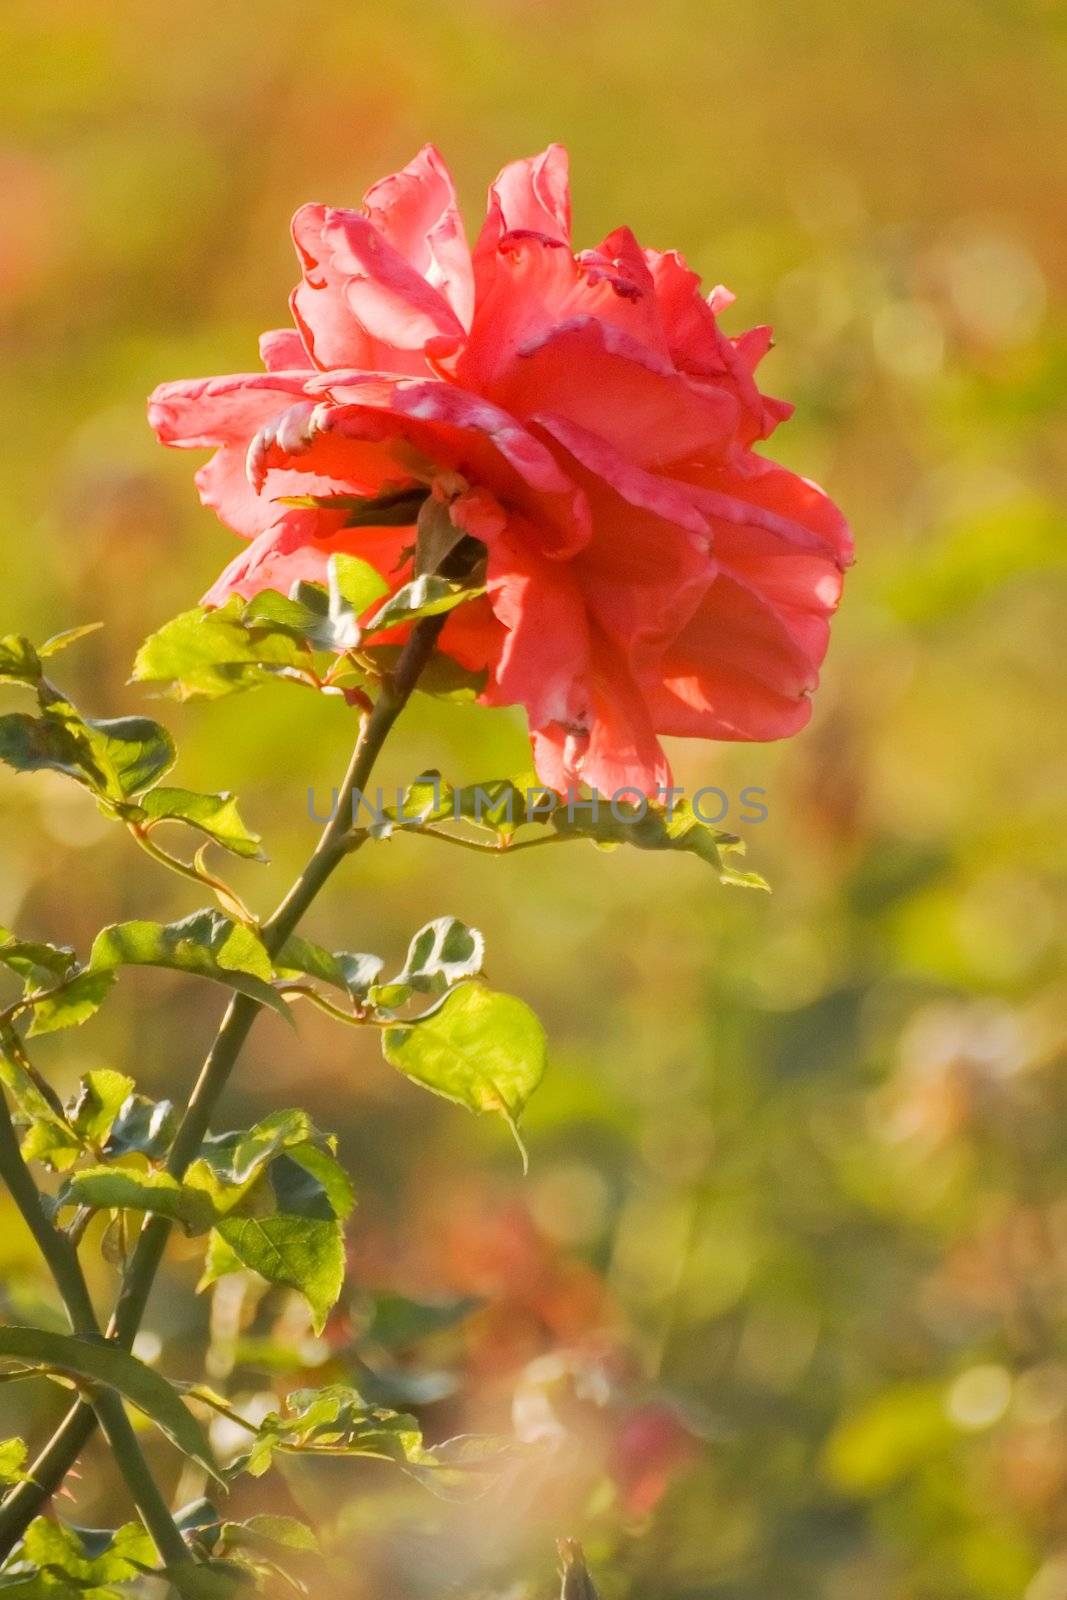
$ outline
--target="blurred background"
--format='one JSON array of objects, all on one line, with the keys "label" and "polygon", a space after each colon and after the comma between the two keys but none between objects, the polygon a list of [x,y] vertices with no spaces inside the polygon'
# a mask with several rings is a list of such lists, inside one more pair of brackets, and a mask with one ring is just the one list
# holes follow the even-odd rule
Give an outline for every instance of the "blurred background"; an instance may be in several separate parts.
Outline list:
[{"label": "blurred background", "polygon": [[[535,1005],[551,1036],[551,1069],[527,1116],[528,1179],[503,1128],[428,1097],[383,1066],[371,1041],[302,1015],[299,1035],[262,1020],[225,1108],[232,1125],[295,1102],[337,1133],[358,1190],[346,1298],[319,1341],[297,1303],[238,1279],[196,1298],[196,1242],[174,1245],[138,1350],[174,1375],[203,1376],[254,1412],[297,1385],[345,1377],[418,1414],[428,1438],[514,1427],[547,1449],[487,1504],[451,1505],[373,1465],[319,1464],[236,1489],[232,1508],[302,1511],[324,1532],[345,1594],[361,1600],[540,1600],[554,1591],[554,1539],[581,1537],[605,1600],[1066,1600],[1067,1587],[1067,1080],[1063,1074],[1064,680],[1065,280],[1066,12],[1052,0],[874,0],[846,11],[830,0],[585,0],[255,0],[4,0],[0,130],[0,400],[3,627],[37,635],[100,618],[108,626],[63,659],[64,682],[95,715],[154,709],[125,679],[140,637],[195,600],[237,547],[194,496],[191,456],[158,450],[144,425],[143,397],[158,380],[254,367],[258,331],[284,323],[293,270],[287,218],[306,199],[348,205],[432,138],[455,169],[473,233],[495,170],[555,138],[571,148],[577,241],[588,246],[621,221],[739,295],[726,326],[776,325],[764,386],[798,404],[772,452],[827,487],[853,521],[859,548],[810,730],[781,747],[678,747],[679,782],[720,786],[772,896],[721,887],[700,862],[584,847],[489,862],[403,836],[362,853],[312,913],[312,937],[397,960],[421,922],[448,911],[485,930],[492,981]],[[236,789],[273,862],[234,869],[242,893],[269,907],[315,841],[306,792],[338,781],[353,732],[344,708],[282,686],[206,706],[155,708],[179,738],[183,784]],[[194,910],[187,887],[141,862],[73,784],[4,779],[0,921],[85,948],[102,922]],[[90,1027],[40,1041],[39,1062],[65,1085],[90,1066],[124,1067],[150,1092],[183,1099],[220,1010],[214,991],[135,973]],[[525,731],[511,714],[423,702],[392,745],[385,778],[401,782],[428,764],[465,783],[527,767]],[[12,1210],[0,1227],[4,1309],[27,1320],[57,1315]],[[97,1444],[62,1511],[93,1526],[125,1516],[121,1490]],[[44,1438],[63,1398],[45,1384],[6,1390],[2,1432]],[[765,789],[766,821],[744,824],[736,797],[746,785]],[[179,1479],[164,1445],[159,1470],[185,1500],[202,1487]]]}]

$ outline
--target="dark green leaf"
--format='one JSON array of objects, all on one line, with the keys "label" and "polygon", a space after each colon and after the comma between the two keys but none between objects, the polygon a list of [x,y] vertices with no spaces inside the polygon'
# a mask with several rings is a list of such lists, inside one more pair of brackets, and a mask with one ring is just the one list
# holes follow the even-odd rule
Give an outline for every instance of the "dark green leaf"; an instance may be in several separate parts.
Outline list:
[{"label": "dark green leaf", "polygon": [[375,1296],[372,1315],[364,1336],[371,1343],[388,1348],[404,1348],[455,1326],[484,1305],[484,1300],[470,1296],[430,1302],[415,1301],[396,1294],[386,1293]]},{"label": "dark green leaf", "polygon": [[346,952],[330,952],[295,934],[287,941],[276,960],[277,971],[283,976],[306,974],[340,989],[356,1000],[362,1000],[382,970],[383,963],[380,958],[369,954]]},{"label": "dark green leaf", "polygon": [[168,1099],[155,1102],[139,1094],[131,1094],[123,1104],[112,1126],[104,1147],[109,1156],[140,1152],[152,1159],[157,1159],[169,1149],[176,1128],[177,1118],[174,1106]]},{"label": "dark green leaf", "polygon": [[84,729],[97,764],[108,775],[107,790],[112,799],[134,796],[154,783],[172,767],[176,759],[176,751],[170,735],[159,723],[145,717],[131,716],[114,719],[85,719],[71,725],[77,732]]},{"label": "dark green leaf", "polygon": [[13,634],[0,638],[0,682],[17,683],[35,686],[40,679],[42,670],[38,652],[29,640],[22,636]]},{"label": "dark green leaf", "polygon": [[24,713],[11,713],[0,717],[0,759],[19,772],[54,770],[92,787],[102,788],[105,776],[94,768],[91,755],[84,740],[77,737],[65,724],[50,717],[37,717]]}]

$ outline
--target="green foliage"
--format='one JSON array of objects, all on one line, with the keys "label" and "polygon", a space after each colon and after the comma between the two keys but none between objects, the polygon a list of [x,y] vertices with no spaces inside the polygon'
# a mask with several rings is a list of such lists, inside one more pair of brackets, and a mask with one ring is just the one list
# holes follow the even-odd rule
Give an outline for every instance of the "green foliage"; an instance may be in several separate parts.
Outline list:
[{"label": "green foliage", "polygon": [[74,950],[70,947],[60,947],[46,943],[20,940],[6,929],[0,928],[0,962],[33,986],[65,978],[78,963]]},{"label": "green foliage", "polygon": [[155,1566],[155,1552],[150,1538],[140,1524],[130,1523],[113,1531],[78,1528],[40,1516],[29,1525],[18,1554],[0,1572],[0,1593],[12,1600],[93,1600],[108,1600],[115,1595],[115,1585],[124,1585]]},{"label": "green foliage", "polygon": [[210,1449],[198,1423],[170,1382],[115,1344],[37,1328],[6,1326],[0,1328],[0,1358],[17,1360],[25,1365],[58,1373],[89,1387],[99,1383],[115,1390],[152,1420],[177,1448],[213,1476],[218,1476]]},{"label": "green foliage", "polygon": [[137,808],[126,813],[130,820],[152,826],[165,821],[179,821],[198,831],[223,848],[240,857],[262,861],[261,838],[249,830],[240,817],[235,796],[229,792],[202,794],[182,789],[159,786],[142,796]]},{"label": "green foliage", "polygon": [[211,1197],[202,1190],[188,1183],[181,1183],[164,1171],[141,1171],[131,1167],[99,1165],[79,1169],[68,1178],[58,1196],[58,1204],[85,1206],[93,1210],[134,1210],[163,1216],[182,1225],[186,1232],[194,1234],[207,1232],[214,1222],[216,1213]]},{"label": "green foliage", "polygon": [[217,981],[266,1005],[288,1019],[287,1007],[270,985],[273,970],[270,958],[257,934],[247,926],[233,922],[215,910],[202,910],[168,926],[153,921],[132,921],[108,926],[96,936],[90,958],[90,970],[95,974],[110,973],[122,965],[146,965],[167,968]]},{"label": "green foliage", "polygon": [[463,978],[476,976],[481,970],[484,957],[484,939],[478,931],[469,928],[455,918],[446,916],[434,920],[421,929],[412,939],[403,969],[395,981],[415,992],[430,994],[442,993]]},{"label": "green foliage", "polygon": [[351,1184],[334,1156],[332,1142],[317,1132],[303,1112],[287,1111],[274,1114],[244,1134],[231,1134],[211,1142],[186,1175],[186,1185],[203,1191],[213,1204],[215,1232],[201,1282],[203,1287],[239,1267],[253,1270],[269,1282],[298,1289],[308,1302],[316,1328],[321,1329],[340,1294],[345,1265],[343,1225],[355,1204]]},{"label": "green foliage", "polygon": [[136,658],[132,675],[136,681],[163,683],[174,697],[181,700],[197,697],[212,699],[263,683],[273,677],[304,674],[310,666],[309,651],[285,629],[268,625],[244,626],[244,603],[235,597],[216,610],[197,608],[172,619],[143,643]]},{"label": "green foliage", "polygon": [[398,589],[364,626],[364,637],[371,640],[374,635],[399,625],[412,623],[424,617],[440,615],[454,609],[484,591],[480,588],[472,588],[432,574],[422,574]]},{"label": "green foliage", "polygon": [[81,971],[34,1002],[32,1020],[27,1031],[31,1036],[58,1031],[80,1025],[93,1016],[106,998],[114,982],[115,974],[108,969]]},{"label": "green foliage", "polygon": [[284,978],[302,975],[310,976],[341,990],[357,1002],[363,1001],[381,972],[384,963],[377,956],[347,952],[330,952],[299,935],[290,935],[276,959],[275,964],[278,975]]},{"label": "green foliage", "polygon": [[28,1480],[24,1469],[28,1452],[26,1443],[18,1438],[0,1439],[0,1485],[6,1486]]},{"label": "green foliage", "polygon": [[426,574],[403,586],[368,619],[363,616],[389,588],[370,564],[342,552],[330,558],[327,586],[300,581],[288,597],[267,589],[246,602],[234,596],[219,608],[197,608],[170,621],[144,642],[133,666],[136,681],[161,683],[177,698],[216,698],[281,677],[318,687],[336,678],[338,656],[343,657],[392,627],[449,611],[481,591]]},{"label": "green foliage", "polygon": [[384,838],[407,826],[505,851],[510,848],[585,839],[608,851],[624,844],[645,851],[673,851],[693,854],[712,867],[722,884],[767,890],[768,885],[760,875],[736,869],[729,858],[744,854],[743,840],[702,820],[687,801],[675,800],[671,805],[580,795],[560,797],[540,784],[532,773],[455,788],[436,771],[427,771],[414,780],[404,793],[401,805],[366,830],[374,837]]},{"label": "green foliage", "polygon": [[20,1146],[24,1159],[41,1161],[58,1171],[68,1169],[82,1154],[97,1155],[108,1145],[117,1118],[130,1097],[133,1079],[109,1069],[96,1069],[83,1076],[78,1090],[62,1109],[36,1095],[27,1099],[25,1093],[13,1088],[18,1111],[30,1123]]},{"label": "green foliage", "polygon": [[360,1392],[340,1383],[289,1393],[282,1411],[269,1413],[254,1431],[256,1436],[247,1453],[234,1463],[233,1470],[260,1476],[269,1469],[276,1452],[331,1456],[364,1456],[402,1463],[417,1459],[422,1449],[422,1435],[415,1418],[366,1404]]},{"label": "green foliage", "polygon": [[450,991],[435,1007],[412,1022],[391,1024],[382,1035],[385,1058],[410,1078],[436,1093],[477,1113],[488,1112],[502,1115],[514,1132],[525,1105],[544,1073],[546,1050],[544,1030],[529,1006],[513,996],[497,993],[478,983],[467,982]]}]

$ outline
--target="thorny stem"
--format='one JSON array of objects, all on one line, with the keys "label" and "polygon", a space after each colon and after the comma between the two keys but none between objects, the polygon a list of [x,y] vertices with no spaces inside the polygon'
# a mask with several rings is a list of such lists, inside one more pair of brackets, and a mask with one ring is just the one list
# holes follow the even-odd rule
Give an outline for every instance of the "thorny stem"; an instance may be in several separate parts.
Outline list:
[{"label": "thorny stem", "polygon": [[[384,742],[411,695],[445,622],[445,615],[422,618],[413,628],[392,675],[385,681],[372,710],[362,719],[360,733],[331,818],[306,866],[262,928],[263,941],[272,955],[278,952],[350,848],[348,838],[354,792],[365,788]],[[262,1005],[244,994],[232,997],[192,1093],[167,1160],[167,1170],[179,1180],[200,1149],[214,1111]],[[14,1486],[0,1508],[0,1558],[11,1550],[42,1506],[56,1492],[95,1427],[94,1408],[82,1400],[71,1409],[30,1469],[27,1481]],[[128,1350],[137,1334],[172,1225],[159,1215],[147,1218],[131,1256],[108,1329],[108,1336]]]},{"label": "thorny stem", "polygon": [[[74,1244],[47,1217],[40,1194],[23,1159],[5,1096],[0,1095],[0,1172],[44,1259],[64,1304],[73,1334],[97,1341],[102,1335]],[[87,1409],[100,1421],[118,1465],[164,1564],[171,1568],[191,1561],[188,1549],[151,1472],[117,1391],[100,1387]],[[79,1402],[79,1411],[87,1403]]]}]

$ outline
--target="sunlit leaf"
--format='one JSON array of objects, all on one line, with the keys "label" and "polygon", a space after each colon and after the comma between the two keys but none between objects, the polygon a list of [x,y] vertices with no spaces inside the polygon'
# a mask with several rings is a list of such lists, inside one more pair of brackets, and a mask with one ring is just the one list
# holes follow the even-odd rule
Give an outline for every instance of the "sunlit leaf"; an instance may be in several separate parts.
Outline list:
[{"label": "sunlit leaf", "polygon": [[45,942],[21,940],[8,930],[0,927],[0,964],[4,965],[35,986],[62,979],[77,965],[77,956],[70,946],[56,946]]},{"label": "sunlit leaf", "polygon": [[29,1448],[21,1438],[0,1439],[0,1485],[9,1485],[28,1480],[24,1468]]},{"label": "sunlit leaf", "polygon": [[263,860],[260,837],[248,829],[239,815],[235,796],[228,792],[204,794],[178,788],[159,786],[140,797],[139,805],[142,819],[154,824],[164,821],[181,822],[200,832],[235,855],[248,859]]},{"label": "sunlit leaf", "polygon": [[114,972],[105,969],[97,970],[86,969],[34,1004],[32,1021],[27,1031],[32,1036],[58,1031],[81,1024],[93,1016],[102,1004],[114,982]]},{"label": "sunlit leaf", "polygon": [[346,992],[354,999],[362,1000],[382,970],[383,964],[381,959],[373,955],[341,951],[330,952],[298,935],[292,935],[286,942],[276,959],[276,969],[281,976],[308,975]]},{"label": "sunlit leaf", "polygon": [[124,1398],[147,1415],[185,1455],[189,1456],[213,1476],[217,1475],[210,1449],[199,1425],[171,1383],[115,1344],[101,1340],[91,1340],[38,1328],[0,1326],[0,1357],[18,1360],[30,1366],[48,1367],[89,1385],[101,1383],[118,1391]]},{"label": "sunlit leaf", "polygon": [[307,652],[289,632],[268,627],[251,630],[241,623],[245,603],[235,596],[218,610],[198,608],[175,617],[147,639],[137,654],[133,674],[135,681],[163,683],[179,699],[194,697],[216,698],[255,685],[290,669],[306,669]]},{"label": "sunlit leaf", "polygon": [[529,1098],[544,1073],[546,1053],[545,1033],[535,1014],[523,1001],[476,983],[464,983],[449,992],[435,1008],[413,1022],[393,1023],[383,1033],[383,1050],[389,1062],[433,1092],[478,1112],[493,1112],[504,1116],[513,1130]]},{"label": "sunlit leaf", "polygon": [[447,612],[484,592],[481,588],[469,588],[432,574],[423,574],[400,588],[367,622],[364,629],[364,636],[368,638],[400,624]]},{"label": "sunlit leaf", "polygon": [[83,1205],[95,1210],[127,1209],[156,1214],[178,1223],[190,1234],[206,1233],[215,1222],[215,1209],[208,1194],[159,1171],[140,1171],[124,1166],[82,1167],[68,1178],[58,1197],[60,1205]]},{"label": "sunlit leaf", "polygon": [[121,965],[146,965],[162,967],[204,977],[226,985],[264,1004],[290,1020],[287,1007],[268,981],[272,974],[271,960],[257,934],[244,925],[234,923],[214,910],[202,910],[178,922],[165,925],[149,921],[133,921],[111,925],[96,936],[89,964],[94,972],[110,971]]}]

